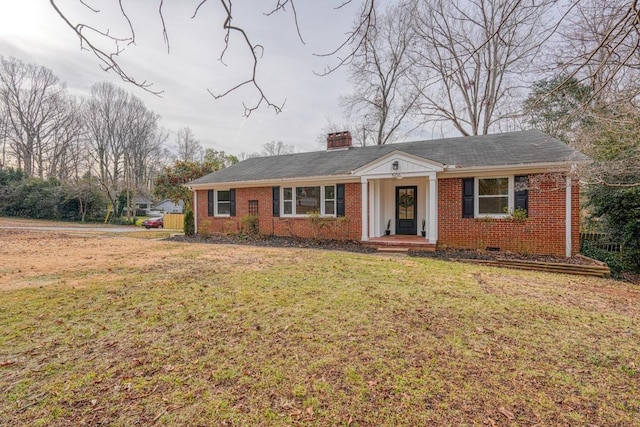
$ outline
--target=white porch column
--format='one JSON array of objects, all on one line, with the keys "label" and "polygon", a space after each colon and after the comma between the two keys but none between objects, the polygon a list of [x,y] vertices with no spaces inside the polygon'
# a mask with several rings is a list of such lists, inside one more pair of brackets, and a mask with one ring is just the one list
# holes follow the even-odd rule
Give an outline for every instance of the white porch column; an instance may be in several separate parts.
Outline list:
[{"label": "white porch column", "polygon": [[428,239],[430,244],[436,244],[438,236],[437,223],[438,202],[437,187],[437,180],[435,174],[429,175],[429,197],[428,210],[429,214],[428,229]]},{"label": "white porch column", "polygon": [[369,186],[369,209],[368,207],[369,215],[369,231],[368,236],[372,237],[376,237],[375,227],[377,220],[378,212],[375,205],[376,205],[377,198],[375,197],[376,191],[377,186],[379,181],[375,180],[372,180]]},{"label": "white porch column", "polygon": [[368,185],[368,181],[366,177],[361,177],[361,209],[362,213],[361,217],[362,225],[362,234],[361,241],[368,241]]},{"label": "white porch column", "polygon": [[[429,219],[430,217],[430,213],[429,209],[430,205],[429,196],[430,192],[429,185],[430,180],[427,176],[424,179],[424,200],[423,204],[424,210],[425,230],[425,238],[428,242],[430,235],[430,223]],[[422,229],[422,220],[418,224],[418,229],[421,233]]]},{"label": "white porch column", "polygon": [[572,199],[572,180],[570,176],[566,176],[566,199],[565,208],[566,206],[565,215],[565,232],[566,236],[565,241],[566,242],[565,253],[566,257],[572,257]]}]

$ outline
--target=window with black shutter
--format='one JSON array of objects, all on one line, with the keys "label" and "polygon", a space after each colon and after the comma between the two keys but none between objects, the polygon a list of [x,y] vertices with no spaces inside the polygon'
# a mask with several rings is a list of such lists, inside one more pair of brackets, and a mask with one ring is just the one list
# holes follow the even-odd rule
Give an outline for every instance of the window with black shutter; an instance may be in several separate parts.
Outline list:
[{"label": "window with black shutter", "polygon": [[515,176],[514,181],[514,188],[515,192],[514,196],[514,209],[520,209],[526,211],[528,214],[528,176]]},{"label": "window with black shutter", "polygon": [[230,191],[229,189],[229,202],[230,216],[232,217],[236,216],[236,191],[235,189],[231,189]]},{"label": "window with black shutter", "polygon": [[208,190],[207,194],[208,196],[208,216],[214,216],[214,190]]},{"label": "window with black shutter", "polygon": [[474,178],[463,178],[462,181],[462,218],[474,218],[474,190],[475,182]]},{"label": "window with black shutter", "polygon": [[335,204],[336,202],[336,217],[345,217],[345,184],[337,184],[336,187]]},{"label": "window with black shutter", "polygon": [[273,210],[273,217],[279,217],[280,215],[280,188],[281,187],[277,186],[272,187]]}]

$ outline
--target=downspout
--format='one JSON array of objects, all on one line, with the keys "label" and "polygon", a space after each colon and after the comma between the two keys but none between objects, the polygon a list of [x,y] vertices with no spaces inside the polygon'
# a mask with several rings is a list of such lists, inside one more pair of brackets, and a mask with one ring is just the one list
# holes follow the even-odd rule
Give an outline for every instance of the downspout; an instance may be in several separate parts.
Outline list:
[{"label": "downspout", "polygon": [[566,176],[566,196],[565,208],[566,206],[565,215],[565,244],[566,242],[565,251],[565,256],[568,258],[572,256],[572,180],[570,176]]}]

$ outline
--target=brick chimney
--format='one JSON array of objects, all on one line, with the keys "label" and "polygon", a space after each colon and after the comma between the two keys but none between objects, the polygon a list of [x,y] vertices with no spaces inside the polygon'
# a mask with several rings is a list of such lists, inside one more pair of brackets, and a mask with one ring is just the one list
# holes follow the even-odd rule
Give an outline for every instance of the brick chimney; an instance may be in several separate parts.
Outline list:
[{"label": "brick chimney", "polygon": [[349,131],[343,131],[341,132],[329,133],[327,137],[327,150],[343,149],[347,149],[352,147],[352,137]]}]

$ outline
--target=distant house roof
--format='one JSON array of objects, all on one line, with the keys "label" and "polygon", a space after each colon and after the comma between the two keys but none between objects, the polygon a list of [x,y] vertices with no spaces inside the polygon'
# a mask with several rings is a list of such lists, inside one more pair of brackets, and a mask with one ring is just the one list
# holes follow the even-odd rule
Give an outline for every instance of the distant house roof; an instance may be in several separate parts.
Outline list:
[{"label": "distant house roof", "polygon": [[154,205],[154,208],[157,208],[165,206],[172,208],[175,207],[182,207],[184,206],[184,202],[182,200],[178,201],[178,203],[173,202],[171,199],[165,199]]},{"label": "distant house roof", "polygon": [[202,177],[189,183],[191,185],[271,180],[339,175],[346,175],[390,153],[397,151],[409,154],[450,166],[454,165],[459,168],[485,167],[505,165],[513,166],[517,165],[578,162],[590,160],[587,156],[573,149],[564,143],[538,130],[523,131],[479,136],[461,137],[410,142],[377,146],[355,147],[344,150],[335,150],[301,153],[268,157],[250,158],[217,172]]},{"label": "distant house roof", "polygon": [[149,205],[153,203],[153,202],[145,197],[140,195],[136,195],[136,204],[147,204]]}]

